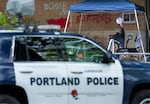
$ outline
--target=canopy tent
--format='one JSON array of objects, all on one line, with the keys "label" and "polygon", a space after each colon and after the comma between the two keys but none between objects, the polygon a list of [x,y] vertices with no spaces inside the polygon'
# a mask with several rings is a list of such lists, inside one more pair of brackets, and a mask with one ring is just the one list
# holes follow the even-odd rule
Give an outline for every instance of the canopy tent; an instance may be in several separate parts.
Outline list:
[{"label": "canopy tent", "polygon": [[135,4],[126,0],[87,0],[85,1],[84,1],[80,3],[72,5],[71,4],[70,11],[73,12],[94,12],[99,11],[97,12],[102,11],[131,11],[131,10],[133,11],[135,9],[140,11],[144,11],[144,8],[141,6]]},{"label": "canopy tent", "polygon": [[71,5],[69,10],[67,19],[66,24],[64,31],[65,33],[66,31],[70,15],[70,13],[86,13],[101,12],[109,12],[109,11],[111,12],[122,11],[120,12],[125,11],[134,11],[136,15],[137,10],[138,11],[146,12],[144,11],[144,7],[137,5],[134,3],[130,2],[127,0],[85,0],[85,1],[75,4]]},{"label": "canopy tent", "polygon": [[[69,21],[70,13],[82,13],[80,14],[87,13],[103,12],[115,12],[119,11],[117,12],[130,11],[134,11],[136,17],[137,27],[138,31],[139,29],[139,27],[137,15],[137,11],[141,11],[145,13],[146,21],[147,23],[147,19],[145,11],[144,12],[144,7],[137,5],[134,3],[130,2],[127,0],[85,0],[85,1],[75,4],[71,5],[68,13],[66,24],[64,30],[64,32],[66,32],[68,23]],[[147,25],[148,27],[148,22]]]},{"label": "canopy tent", "polygon": [[[147,27],[149,36],[150,38],[150,33],[149,26],[146,14],[144,8],[144,7],[137,5],[134,3],[130,2],[127,0],[85,0],[85,1],[75,4],[71,5],[69,10],[65,26],[64,31],[65,32],[67,31],[67,27],[69,22],[70,14],[73,13],[81,13],[80,23],[79,28],[79,33],[80,33],[82,21],[82,18],[83,14],[90,13],[104,12],[108,12],[112,13],[116,12],[133,11],[135,13],[135,17],[138,33],[140,33],[140,29],[139,22],[138,18],[137,11],[143,12],[145,17]],[[145,53],[144,50],[144,48],[142,40],[140,38],[140,43],[142,48],[142,52]]]}]

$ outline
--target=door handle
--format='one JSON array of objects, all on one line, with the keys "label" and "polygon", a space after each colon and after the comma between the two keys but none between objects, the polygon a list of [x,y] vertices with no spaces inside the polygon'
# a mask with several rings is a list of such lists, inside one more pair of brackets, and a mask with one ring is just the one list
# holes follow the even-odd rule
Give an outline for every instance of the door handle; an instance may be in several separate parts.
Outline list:
[{"label": "door handle", "polygon": [[20,73],[25,74],[30,74],[34,72],[32,71],[20,71]]},{"label": "door handle", "polygon": [[70,72],[73,74],[83,74],[83,72]]}]

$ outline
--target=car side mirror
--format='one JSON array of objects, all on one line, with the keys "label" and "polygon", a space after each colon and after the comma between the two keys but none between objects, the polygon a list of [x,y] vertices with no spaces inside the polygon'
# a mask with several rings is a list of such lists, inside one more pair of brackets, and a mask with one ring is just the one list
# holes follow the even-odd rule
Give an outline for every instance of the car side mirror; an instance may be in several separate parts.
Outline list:
[{"label": "car side mirror", "polygon": [[128,46],[128,42],[133,39],[133,35],[128,35],[128,38],[126,42],[126,49]]},{"label": "car side mirror", "polygon": [[102,63],[108,64],[114,62],[114,60],[113,60],[111,55],[105,54],[103,57]]},{"label": "car side mirror", "polygon": [[132,35],[128,35],[128,40],[132,40],[133,38],[133,36]]}]

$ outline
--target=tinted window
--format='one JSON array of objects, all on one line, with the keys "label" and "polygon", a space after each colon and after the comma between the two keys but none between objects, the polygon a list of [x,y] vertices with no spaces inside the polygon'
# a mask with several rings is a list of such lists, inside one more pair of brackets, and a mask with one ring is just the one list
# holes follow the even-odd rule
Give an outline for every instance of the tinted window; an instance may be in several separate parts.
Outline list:
[{"label": "tinted window", "polygon": [[10,51],[11,47],[12,39],[11,37],[1,37],[0,40],[0,61],[3,62],[8,62],[10,58]]},{"label": "tinted window", "polygon": [[95,62],[97,63],[103,61],[103,57],[105,54],[105,53],[93,44],[84,40],[77,39],[73,39],[69,38],[71,39],[67,38],[69,39],[65,39],[65,45],[68,55],[68,59],[69,61],[84,62]]},{"label": "tinted window", "polygon": [[84,40],[79,39],[75,38],[63,37],[25,37],[16,37],[15,42],[15,55],[14,60],[17,61],[61,61],[80,62],[101,62],[105,53],[98,48],[94,45]]},{"label": "tinted window", "polygon": [[66,57],[67,59],[65,52],[66,52],[65,50],[64,43],[62,38],[58,38],[44,37],[17,37],[15,41],[15,55],[14,60],[17,61],[28,61],[26,60],[31,61],[66,61]]}]

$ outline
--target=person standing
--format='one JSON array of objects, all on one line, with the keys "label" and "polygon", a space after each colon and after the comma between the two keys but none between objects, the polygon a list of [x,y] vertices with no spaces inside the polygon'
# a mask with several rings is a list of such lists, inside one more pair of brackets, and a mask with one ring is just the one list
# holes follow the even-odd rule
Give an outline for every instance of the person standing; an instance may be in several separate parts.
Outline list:
[{"label": "person standing", "polygon": [[124,28],[122,23],[117,25],[120,27],[116,29],[115,32],[117,32],[113,35],[113,39],[118,41],[119,42],[121,47],[118,48],[124,48],[125,37],[125,33]]}]

